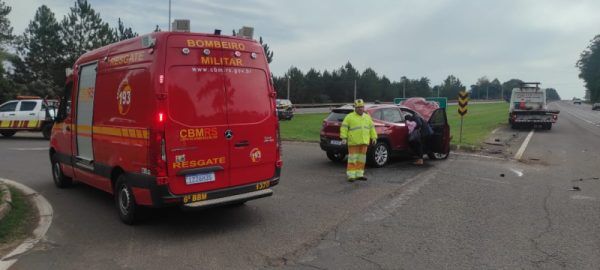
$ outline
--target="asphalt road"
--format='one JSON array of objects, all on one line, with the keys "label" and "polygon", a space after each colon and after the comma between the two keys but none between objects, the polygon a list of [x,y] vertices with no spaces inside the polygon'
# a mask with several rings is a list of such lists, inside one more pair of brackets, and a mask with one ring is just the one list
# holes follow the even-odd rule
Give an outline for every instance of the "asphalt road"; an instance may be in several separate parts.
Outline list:
[{"label": "asphalt road", "polygon": [[[426,161],[426,167],[413,167],[408,160],[397,160],[384,169],[368,169],[369,182],[345,183],[343,165],[330,163],[316,144],[284,143],[284,167],[282,180],[273,197],[253,201],[242,207],[191,211],[168,209],[156,211],[139,226],[125,226],[118,220],[111,196],[81,184],[66,190],[56,189],[52,184],[45,140],[36,134],[24,134],[11,139],[0,139],[0,176],[21,182],[41,192],[54,207],[55,217],[45,240],[29,253],[22,256],[12,269],[283,269],[595,269],[600,265],[600,181],[590,179],[600,176],[600,126],[600,112],[566,102],[555,104],[561,111],[558,122],[551,131],[535,131],[520,161],[513,160],[513,156],[530,130],[511,131],[505,127],[494,133],[500,143],[484,151],[485,157],[467,153],[453,155],[446,161]],[[580,186],[581,191],[569,191],[574,185]]]}]

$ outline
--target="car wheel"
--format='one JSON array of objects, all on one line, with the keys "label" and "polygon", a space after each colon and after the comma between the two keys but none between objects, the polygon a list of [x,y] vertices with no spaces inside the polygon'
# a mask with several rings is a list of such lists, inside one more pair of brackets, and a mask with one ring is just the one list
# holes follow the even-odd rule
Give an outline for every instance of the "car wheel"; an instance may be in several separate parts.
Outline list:
[{"label": "car wheel", "polygon": [[60,164],[55,157],[52,157],[52,175],[54,183],[58,188],[65,188],[71,186],[73,182],[71,178],[64,175],[60,166]]},{"label": "car wheel", "polygon": [[427,154],[429,158],[430,159],[434,160],[438,160],[447,159],[449,155],[449,151],[445,153],[430,152]]},{"label": "car wheel", "polygon": [[332,161],[335,162],[343,162],[346,156],[346,154],[341,152],[333,151],[327,151],[326,153],[328,158]]},{"label": "car wheel", "polygon": [[369,151],[368,158],[368,162],[373,166],[379,168],[385,166],[389,160],[390,156],[390,150],[388,145],[384,142],[377,142],[371,151]]},{"label": "car wheel", "polygon": [[119,217],[123,223],[130,225],[134,224],[138,221],[138,217],[139,207],[135,202],[135,198],[131,188],[125,176],[126,175],[121,174],[118,178],[116,183],[115,194],[115,201]]},{"label": "car wheel", "polygon": [[47,124],[49,125],[45,125],[42,130],[42,134],[45,139],[50,139],[51,136],[52,126],[51,124]]},{"label": "car wheel", "polygon": [[4,131],[0,132],[1,135],[2,133],[2,136],[7,137],[13,137],[11,136],[15,135],[16,131]]}]

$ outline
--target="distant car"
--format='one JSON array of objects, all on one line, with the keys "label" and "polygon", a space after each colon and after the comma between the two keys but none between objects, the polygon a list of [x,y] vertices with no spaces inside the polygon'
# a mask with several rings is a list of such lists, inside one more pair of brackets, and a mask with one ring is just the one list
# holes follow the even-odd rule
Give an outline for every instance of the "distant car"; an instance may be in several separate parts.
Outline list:
[{"label": "distant car", "polygon": [[576,104],[581,105],[582,103],[581,99],[575,99],[574,101],[573,99],[573,104]]},{"label": "distant car", "polygon": [[[426,144],[427,148],[425,151],[431,159],[445,159],[449,156],[450,128],[447,122],[447,117],[445,109],[439,109],[432,110],[421,107],[408,107],[396,105],[365,104],[365,110],[373,119],[378,138],[377,144],[369,147],[367,154],[367,161],[371,166],[378,167],[383,167],[389,160],[393,154],[411,152],[408,142],[408,128],[404,120],[407,115],[418,115],[428,122],[434,131],[434,133]],[[320,148],[325,151],[329,159],[336,162],[340,162],[344,160],[347,154],[347,146],[343,144],[340,138],[340,130],[341,124],[345,116],[354,110],[353,106],[349,105],[345,105],[341,107],[333,109],[329,115],[323,122],[323,126],[320,133]]]},{"label": "distant car", "polygon": [[594,103],[592,107],[592,110],[600,110],[600,103]]},{"label": "distant car", "polygon": [[276,101],[276,105],[277,113],[279,120],[290,120],[293,118],[294,114],[294,109],[293,105],[291,101],[287,99],[277,99]]}]

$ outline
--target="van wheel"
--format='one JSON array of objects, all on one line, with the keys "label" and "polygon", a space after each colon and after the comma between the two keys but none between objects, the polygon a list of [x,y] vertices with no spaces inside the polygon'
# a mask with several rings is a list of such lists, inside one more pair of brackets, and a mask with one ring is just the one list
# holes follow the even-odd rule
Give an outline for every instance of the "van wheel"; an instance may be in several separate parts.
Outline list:
[{"label": "van wheel", "polygon": [[376,143],[372,150],[368,151],[368,155],[367,157],[370,165],[378,168],[382,167],[386,165],[390,158],[390,150],[388,145],[384,142],[380,142]]},{"label": "van wheel", "polygon": [[53,180],[55,184],[58,188],[65,188],[71,186],[73,182],[71,178],[64,175],[60,166],[60,164],[54,156],[52,158],[52,172]]},{"label": "van wheel", "polygon": [[347,154],[335,151],[327,151],[326,153],[328,158],[332,161],[335,162],[343,162]]},{"label": "van wheel", "polygon": [[118,178],[116,183],[115,194],[115,201],[119,217],[123,223],[130,225],[134,224],[138,221],[139,217],[139,207],[135,202],[135,198],[131,188],[124,174],[121,174]]},{"label": "van wheel", "polygon": [[2,136],[7,137],[13,137],[11,136],[15,135],[16,131],[4,131],[0,132],[1,135],[2,133]]},{"label": "van wheel", "polygon": [[49,125],[45,125],[42,130],[42,134],[45,139],[50,139],[51,136],[52,126],[51,124],[47,124]]}]

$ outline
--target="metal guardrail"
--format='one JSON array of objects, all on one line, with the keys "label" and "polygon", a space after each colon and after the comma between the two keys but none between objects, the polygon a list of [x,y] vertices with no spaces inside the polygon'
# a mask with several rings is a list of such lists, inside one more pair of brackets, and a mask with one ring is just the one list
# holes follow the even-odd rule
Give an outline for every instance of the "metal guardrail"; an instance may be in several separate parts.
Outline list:
[{"label": "metal guardrail", "polygon": [[[352,104],[352,102],[346,102],[342,103],[328,103],[306,104],[294,104],[293,106],[296,108],[322,108],[333,107],[337,107],[348,104]],[[500,99],[491,99],[487,100],[483,99],[479,100],[480,99],[471,99],[470,101],[471,103],[486,102],[500,102],[504,101]],[[448,100],[448,105],[455,105],[458,101],[454,99],[452,100]],[[381,102],[378,104],[395,104],[392,102]],[[370,103],[372,102],[368,102],[366,103]]]}]

